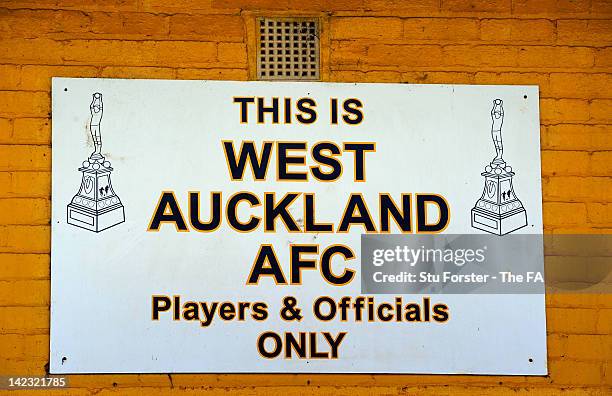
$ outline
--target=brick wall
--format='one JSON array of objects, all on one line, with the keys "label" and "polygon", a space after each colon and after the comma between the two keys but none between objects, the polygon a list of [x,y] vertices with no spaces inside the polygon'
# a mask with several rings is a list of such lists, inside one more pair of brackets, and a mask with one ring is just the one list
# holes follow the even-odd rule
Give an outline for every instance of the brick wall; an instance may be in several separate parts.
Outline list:
[{"label": "brick wall", "polygon": [[[50,76],[91,77],[248,80],[254,77],[255,16],[308,15],[321,17],[322,77],[324,81],[495,84],[536,84],[540,86],[542,160],[545,231],[552,233],[610,233],[612,224],[612,0],[323,0],[303,1],[281,0],[103,0],[4,0],[0,2],[0,374],[44,375],[48,357],[49,328],[50,178]],[[601,394],[612,389],[612,297],[608,295],[556,295],[547,296],[549,377],[373,375],[135,375],[73,376],[71,394],[113,393],[122,392],[156,394],[182,390],[195,393],[204,390],[299,394],[307,384],[312,392],[352,394],[388,393],[425,394],[552,393]]]}]

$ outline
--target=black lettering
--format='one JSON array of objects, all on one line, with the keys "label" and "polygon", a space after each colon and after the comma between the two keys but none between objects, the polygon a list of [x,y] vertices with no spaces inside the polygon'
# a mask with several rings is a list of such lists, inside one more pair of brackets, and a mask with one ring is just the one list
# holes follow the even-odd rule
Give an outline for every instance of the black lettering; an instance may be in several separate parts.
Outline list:
[{"label": "black lettering", "polygon": [[245,201],[249,202],[251,206],[256,206],[260,205],[258,198],[254,194],[246,192],[242,192],[234,195],[230,198],[227,204],[227,215],[228,223],[235,229],[241,232],[247,232],[252,231],[257,228],[261,220],[259,217],[251,215],[248,222],[244,223],[239,220],[237,216],[237,206],[241,201]]},{"label": "black lettering", "polygon": [[254,103],[254,98],[252,97],[235,97],[234,99],[234,103],[240,103],[240,122],[243,123],[247,123],[248,121],[248,104],[250,103]]},{"label": "black lettering", "polygon": [[343,102],[343,108],[348,114],[344,114],[342,117],[345,123],[352,125],[359,124],[363,119],[363,112],[359,109],[363,107],[362,103],[359,99],[355,99],[351,98],[353,99],[348,99]]},{"label": "black lettering", "polygon": [[255,260],[253,267],[247,281],[248,284],[258,284],[260,276],[272,276],[277,284],[285,284],[287,283],[273,248],[271,244],[263,244],[260,249]]},{"label": "black lettering", "polygon": [[[282,349],[282,341],[281,337],[277,334],[269,331],[270,332],[265,332],[260,335],[257,341],[257,347],[260,354],[264,357],[269,359],[277,357],[281,353]],[[266,350],[265,343],[267,339],[272,339],[274,342],[274,349],[271,351]]]},{"label": "black lettering", "polygon": [[397,223],[402,232],[411,232],[411,196],[408,194],[402,194],[402,201],[401,210],[397,208],[393,200],[389,194],[380,194],[380,232],[390,232],[390,217],[392,217]]},{"label": "black lettering", "polygon": [[300,254],[314,254],[318,253],[318,245],[292,245],[290,250],[291,256],[290,260],[291,264],[291,284],[301,284],[302,280],[301,275],[301,269],[316,269],[316,260],[302,259]]},{"label": "black lettering", "polygon": [[148,229],[150,231],[158,231],[162,223],[173,223],[178,231],[188,231],[187,226],[180,210],[179,206],[173,193],[171,192],[163,192],[161,196]]},{"label": "black lettering", "polygon": [[189,192],[190,206],[189,204],[190,212],[190,222],[192,227],[199,231],[207,232],[216,230],[219,226],[221,222],[221,202],[222,192],[211,192],[211,217],[210,221],[205,223],[201,222],[199,217],[200,207],[199,192]]},{"label": "black lettering", "polygon": [[245,167],[248,159],[249,164],[253,173],[255,180],[265,180],[271,152],[272,148],[272,142],[264,142],[261,157],[261,159],[258,158],[257,151],[253,142],[243,142],[240,152],[238,162],[236,158],[233,141],[224,141],[223,143],[224,151],[229,168],[232,180],[242,180],[245,171]]},{"label": "black lettering", "polygon": [[[430,232],[435,233],[443,231],[447,227],[449,220],[449,216],[450,210],[446,201],[441,196],[430,194],[419,194],[417,197],[417,228],[418,232]],[[427,205],[432,203],[438,207],[439,211],[439,217],[436,223],[430,224],[427,223]]]},{"label": "black lettering", "polygon": [[288,193],[275,205],[273,193],[265,193],[265,230],[270,232],[275,230],[275,221],[278,216],[280,216],[287,229],[292,232],[299,232],[300,228],[288,211],[288,206],[300,195],[296,193]]},{"label": "black lettering", "polygon": [[[313,99],[309,98],[302,98],[297,101],[297,107],[302,113],[296,115],[296,118],[302,123],[307,124],[311,124],[315,122],[317,118],[317,112],[312,108],[316,107],[316,103]],[[309,116],[305,117],[303,113],[307,114]]]},{"label": "black lettering", "polygon": [[[320,166],[312,167],[311,168],[313,176],[318,180],[323,181],[335,181],[342,175],[342,164],[332,156],[341,154],[339,147],[332,143],[322,142],[315,145],[312,150],[312,158],[318,163],[331,167],[331,172],[327,173],[322,172]],[[331,155],[324,155],[323,151],[329,151]]]},{"label": "black lettering", "polygon": [[[351,194],[350,198],[338,229],[339,232],[347,232],[352,224],[362,224],[368,232],[375,232],[376,230],[375,226],[370,216],[365,202],[360,194]],[[357,214],[355,214],[355,209],[357,209]]]},{"label": "black lettering", "polygon": [[333,275],[331,268],[331,261],[333,256],[337,254],[342,255],[346,261],[354,259],[355,256],[351,250],[345,246],[341,245],[331,245],[323,253],[321,257],[321,273],[326,280],[333,285],[338,286],[346,284],[352,280],[356,271],[346,268],[340,276]]},{"label": "black lettering", "polygon": [[152,320],[159,320],[159,313],[167,311],[171,308],[171,299],[166,296],[152,296]]},{"label": "black lettering", "polygon": [[355,151],[355,160],[354,181],[365,181],[365,153],[371,151],[375,151],[375,143],[344,143],[344,151]]},{"label": "black lettering", "polygon": [[293,150],[306,150],[306,143],[302,142],[286,142],[284,143],[278,143],[277,148],[278,146],[278,179],[283,180],[302,181],[307,180],[307,172],[288,172],[288,166],[291,164],[305,165],[305,156],[288,156],[288,151]]},{"label": "black lettering", "polygon": [[315,208],[314,194],[310,193],[304,193],[305,207],[304,232],[333,232],[333,225],[329,223],[316,223],[315,217],[316,213]]},{"label": "black lettering", "polygon": [[271,113],[273,118],[273,123],[279,123],[279,98],[272,98],[272,107],[266,107],[264,104],[264,98],[258,96],[257,100],[258,118],[258,123],[264,123],[264,119],[265,113]]}]

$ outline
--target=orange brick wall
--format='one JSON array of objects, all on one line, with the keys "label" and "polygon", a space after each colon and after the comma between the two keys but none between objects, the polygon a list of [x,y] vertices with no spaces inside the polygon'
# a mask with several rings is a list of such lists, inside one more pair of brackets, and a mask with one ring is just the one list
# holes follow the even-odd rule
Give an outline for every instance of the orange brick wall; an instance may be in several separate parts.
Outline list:
[{"label": "orange brick wall", "polygon": [[[199,0],[1,0],[0,5],[0,374],[43,375],[48,359],[50,285],[50,76],[245,80],[254,78],[255,16],[315,16],[321,19],[322,77],[323,81],[488,84],[536,84],[540,86],[542,165],[545,228],[547,232],[611,233],[612,221],[612,0],[311,0]],[[183,391],[197,393],[203,390],[296,394],[304,392],[302,385],[319,394],[480,394],[567,393],[584,395],[612,393],[612,299],[610,295],[555,295],[547,296],[549,377],[376,375],[139,375],[72,376],[70,394],[156,394]]]}]

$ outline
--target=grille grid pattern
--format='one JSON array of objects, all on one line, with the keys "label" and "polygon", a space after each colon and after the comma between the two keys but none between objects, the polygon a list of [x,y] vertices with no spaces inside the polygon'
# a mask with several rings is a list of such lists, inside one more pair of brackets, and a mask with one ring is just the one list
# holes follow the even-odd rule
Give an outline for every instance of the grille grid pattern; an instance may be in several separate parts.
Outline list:
[{"label": "grille grid pattern", "polygon": [[259,34],[257,64],[257,71],[258,79],[269,80],[319,80],[319,43],[318,22],[314,19],[304,19],[260,18],[258,26]]}]

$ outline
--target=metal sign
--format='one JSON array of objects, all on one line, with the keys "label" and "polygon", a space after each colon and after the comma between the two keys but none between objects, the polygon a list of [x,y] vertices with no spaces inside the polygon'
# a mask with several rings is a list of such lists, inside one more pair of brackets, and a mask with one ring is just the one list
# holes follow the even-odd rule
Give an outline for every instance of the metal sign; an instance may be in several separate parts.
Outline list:
[{"label": "metal sign", "polygon": [[51,373],[263,372],[278,373],[449,373],[538,375],[546,373],[546,339],[541,240],[542,224],[538,99],[538,87],[128,80],[53,78],[53,98]]}]

